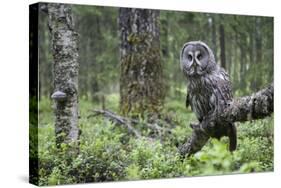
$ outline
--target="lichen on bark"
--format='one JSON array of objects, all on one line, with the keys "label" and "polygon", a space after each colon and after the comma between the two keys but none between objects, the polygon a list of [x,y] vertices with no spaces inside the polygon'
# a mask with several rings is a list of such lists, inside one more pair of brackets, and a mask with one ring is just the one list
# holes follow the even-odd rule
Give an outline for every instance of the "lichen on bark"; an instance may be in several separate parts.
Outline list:
[{"label": "lichen on bark", "polygon": [[120,87],[120,110],[123,115],[133,115],[144,114],[145,112],[152,113],[157,113],[161,110],[163,103],[164,95],[162,79],[162,66],[160,60],[160,49],[159,26],[159,11],[157,10],[136,9],[130,8],[120,8],[119,15],[119,27],[121,44],[120,45],[121,66]]},{"label": "lichen on bark", "polygon": [[57,144],[74,142],[79,139],[78,116],[78,71],[79,67],[78,60],[78,48],[77,44],[78,38],[78,34],[74,30],[74,26],[71,9],[70,5],[62,4],[48,3],[48,23],[51,36],[52,46],[52,51],[54,63],[53,62],[54,88],[54,92],[59,91],[66,94],[65,98],[59,100],[54,97],[55,107],[55,126],[56,140]]}]

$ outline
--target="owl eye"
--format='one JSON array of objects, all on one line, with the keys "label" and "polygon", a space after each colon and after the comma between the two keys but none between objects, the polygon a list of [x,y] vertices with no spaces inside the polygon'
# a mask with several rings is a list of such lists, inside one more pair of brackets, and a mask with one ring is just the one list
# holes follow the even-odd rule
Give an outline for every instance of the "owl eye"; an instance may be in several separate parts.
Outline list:
[{"label": "owl eye", "polygon": [[202,59],[202,55],[200,54],[198,54],[197,57],[198,60],[201,60]]},{"label": "owl eye", "polygon": [[187,57],[190,62],[192,59],[192,55],[189,54]]}]

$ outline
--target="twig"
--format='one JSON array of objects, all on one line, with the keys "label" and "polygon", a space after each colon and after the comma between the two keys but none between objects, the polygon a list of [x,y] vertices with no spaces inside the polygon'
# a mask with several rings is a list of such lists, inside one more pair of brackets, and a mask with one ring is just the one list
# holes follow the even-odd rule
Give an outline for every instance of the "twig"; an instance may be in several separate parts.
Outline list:
[{"label": "twig", "polygon": [[94,114],[89,115],[88,118],[95,117],[95,116],[102,115],[107,118],[111,121],[119,125],[124,125],[129,131],[130,132],[134,134],[137,138],[142,138],[142,137],[141,133],[134,128],[132,126],[132,122],[128,119],[113,113],[113,112],[106,110],[93,110]]},{"label": "twig", "polygon": [[[93,109],[93,114],[89,115],[88,118],[94,117],[99,115],[103,115],[106,118],[115,123],[119,125],[125,126],[129,131],[130,132],[134,134],[137,138],[142,138],[141,132],[134,128],[135,125],[142,124],[147,128],[152,130],[157,133],[160,137],[166,133],[170,133],[171,131],[170,129],[159,126],[157,123],[152,123],[142,122],[136,119],[133,119],[126,117],[121,116],[114,113],[108,110],[101,110],[95,109],[94,111]],[[153,120],[156,122],[160,119],[156,119],[158,120]]]}]

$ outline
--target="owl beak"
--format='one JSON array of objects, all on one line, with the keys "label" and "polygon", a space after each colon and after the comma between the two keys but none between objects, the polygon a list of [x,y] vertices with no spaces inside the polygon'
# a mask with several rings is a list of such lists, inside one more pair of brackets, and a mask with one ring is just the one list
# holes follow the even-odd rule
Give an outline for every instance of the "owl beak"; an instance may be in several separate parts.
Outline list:
[{"label": "owl beak", "polygon": [[195,68],[196,66],[196,64],[194,60],[192,60],[190,67],[191,67]]},{"label": "owl beak", "polygon": [[197,71],[197,69],[200,64],[195,60],[194,59],[191,65],[191,67],[196,73]]},{"label": "owl beak", "polygon": [[196,73],[196,64],[193,60],[190,66],[190,74],[192,75]]},{"label": "owl beak", "polygon": [[195,60],[196,64],[195,62],[196,66],[201,66],[200,60],[199,62],[196,58]]}]

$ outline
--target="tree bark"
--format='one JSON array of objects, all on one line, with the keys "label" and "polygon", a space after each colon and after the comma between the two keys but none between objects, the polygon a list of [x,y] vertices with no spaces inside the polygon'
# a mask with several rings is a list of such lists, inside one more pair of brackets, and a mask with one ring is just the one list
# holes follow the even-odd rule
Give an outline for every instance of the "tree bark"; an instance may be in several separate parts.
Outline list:
[{"label": "tree bark", "polygon": [[119,13],[119,27],[121,44],[120,47],[121,65],[120,88],[120,110],[123,115],[131,115],[133,116],[147,112],[150,113],[158,113],[162,108],[164,96],[162,78],[162,66],[160,60],[160,50],[159,27],[159,10],[156,10],[125,8],[120,8]]},{"label": "tree bark", "polygon": [[161,41],[161,49],[163,57],[167,58],[169,55],[169,50],[168,45],[169,47],[168,43],[169,44],[168,40],[169,34],[168,27],[169,29],[169,14],[167,11],[165,14],[164,12],[164,17],[161,21],[161,27],[160,31],[162,31],[161,36],[162,36]]},{"label": "tree bark", "polygon": [[196,125],[192,125],[193,131],[191,136],[186,143],[182,145],[179,149],[180,154],[183,156],[189,156],[202,149],[201,148],[205,145],[209,138],[213,136],[212,134],[215,130],[224,127],[214,127],[215,122],[226,122],[225,125],[227,125],[227,122],[235,122],[239,121],[240,122],[252,120],[259,119],[269,116],[273,113],[274,107],[274,88],[273,83],[266,88],[255,93],[250,96],[243,97],[233,100],[221,115],[213,118],[212,120],[208,119],[203,120],[200,124]]},{"label": "tree bark", "polygon": [[220,39],[220,54],[221,66],[226,70],[227,70],[226,67],[226,63],[225,48],[225,38],[224,27],[221,23],[219,27]]},{"label": "tree bark", "polygon": [[[217,49],[217,45],[216,42],[217,38],[216,27],[216,20],[214,15],[212,16],[211,17],[212,20],[211,24],[212,38],[212,49]],[[217,59],[217,51],[215,51],[214,54],[216,61]]]},{"label": "tree bark", "polygon": [[241,34],[240,39],[241,40],[240,43],[240,48],[239,46],[240,50],[240,78],[239,76],[240,84],[240,88],[243,88],[243,90],[246,86],[245,80],[246,70],[247,59],[246,54],[246,48],[247,50],[246,45],[247,45],[246,42],[246,36],[243,34]]},{"label": "tree bark", "polygon": [[54,79],[54,88],[55,90],[52,96],[55,102],[55,124],[56,142],[58,146],[62,143],[68,143],[79,140],[78,115],[78,73],[79,65],[77,60],[78,58],[78,49],[77,45],[78,35],[74,30],[74,24],[72,18],[72,14],[70,5],[60,4],[56,4],[50,3],[48,6],[48,13],[49,21],[48,19],[49,28],[51,35],[53,59],[54,59],[53,69]]},{"label": "tree bark", "polygon": [[[256,24],[255,31],[255,49],[256,51],[255,56],[256,54],[255,62],[255,66],[254,64],[255,70],[256,70],[260,69],[262,61],[262,53],[263,55],[262,46],[262,42],[261,25],[261,18],[257,17],[255,20]],[[261,86],[262,84],[261,76],[255,74],[254,80],[252,88],[255,90]]]},{"label": "tree bark", "polygon": [[[228,54],[226,60],[228,62],[227,71],[229,75],[232,75],[232,68],[233,64],[232,66],[233,62],[232,64],[233,60],[232,62],[233,54],[233,50],[232,52],[233,47],[233,43],[231,41],[228,45],[228,49],[227,50]],[[230,37],[232,41],[232,36],[230,36]]]}]

